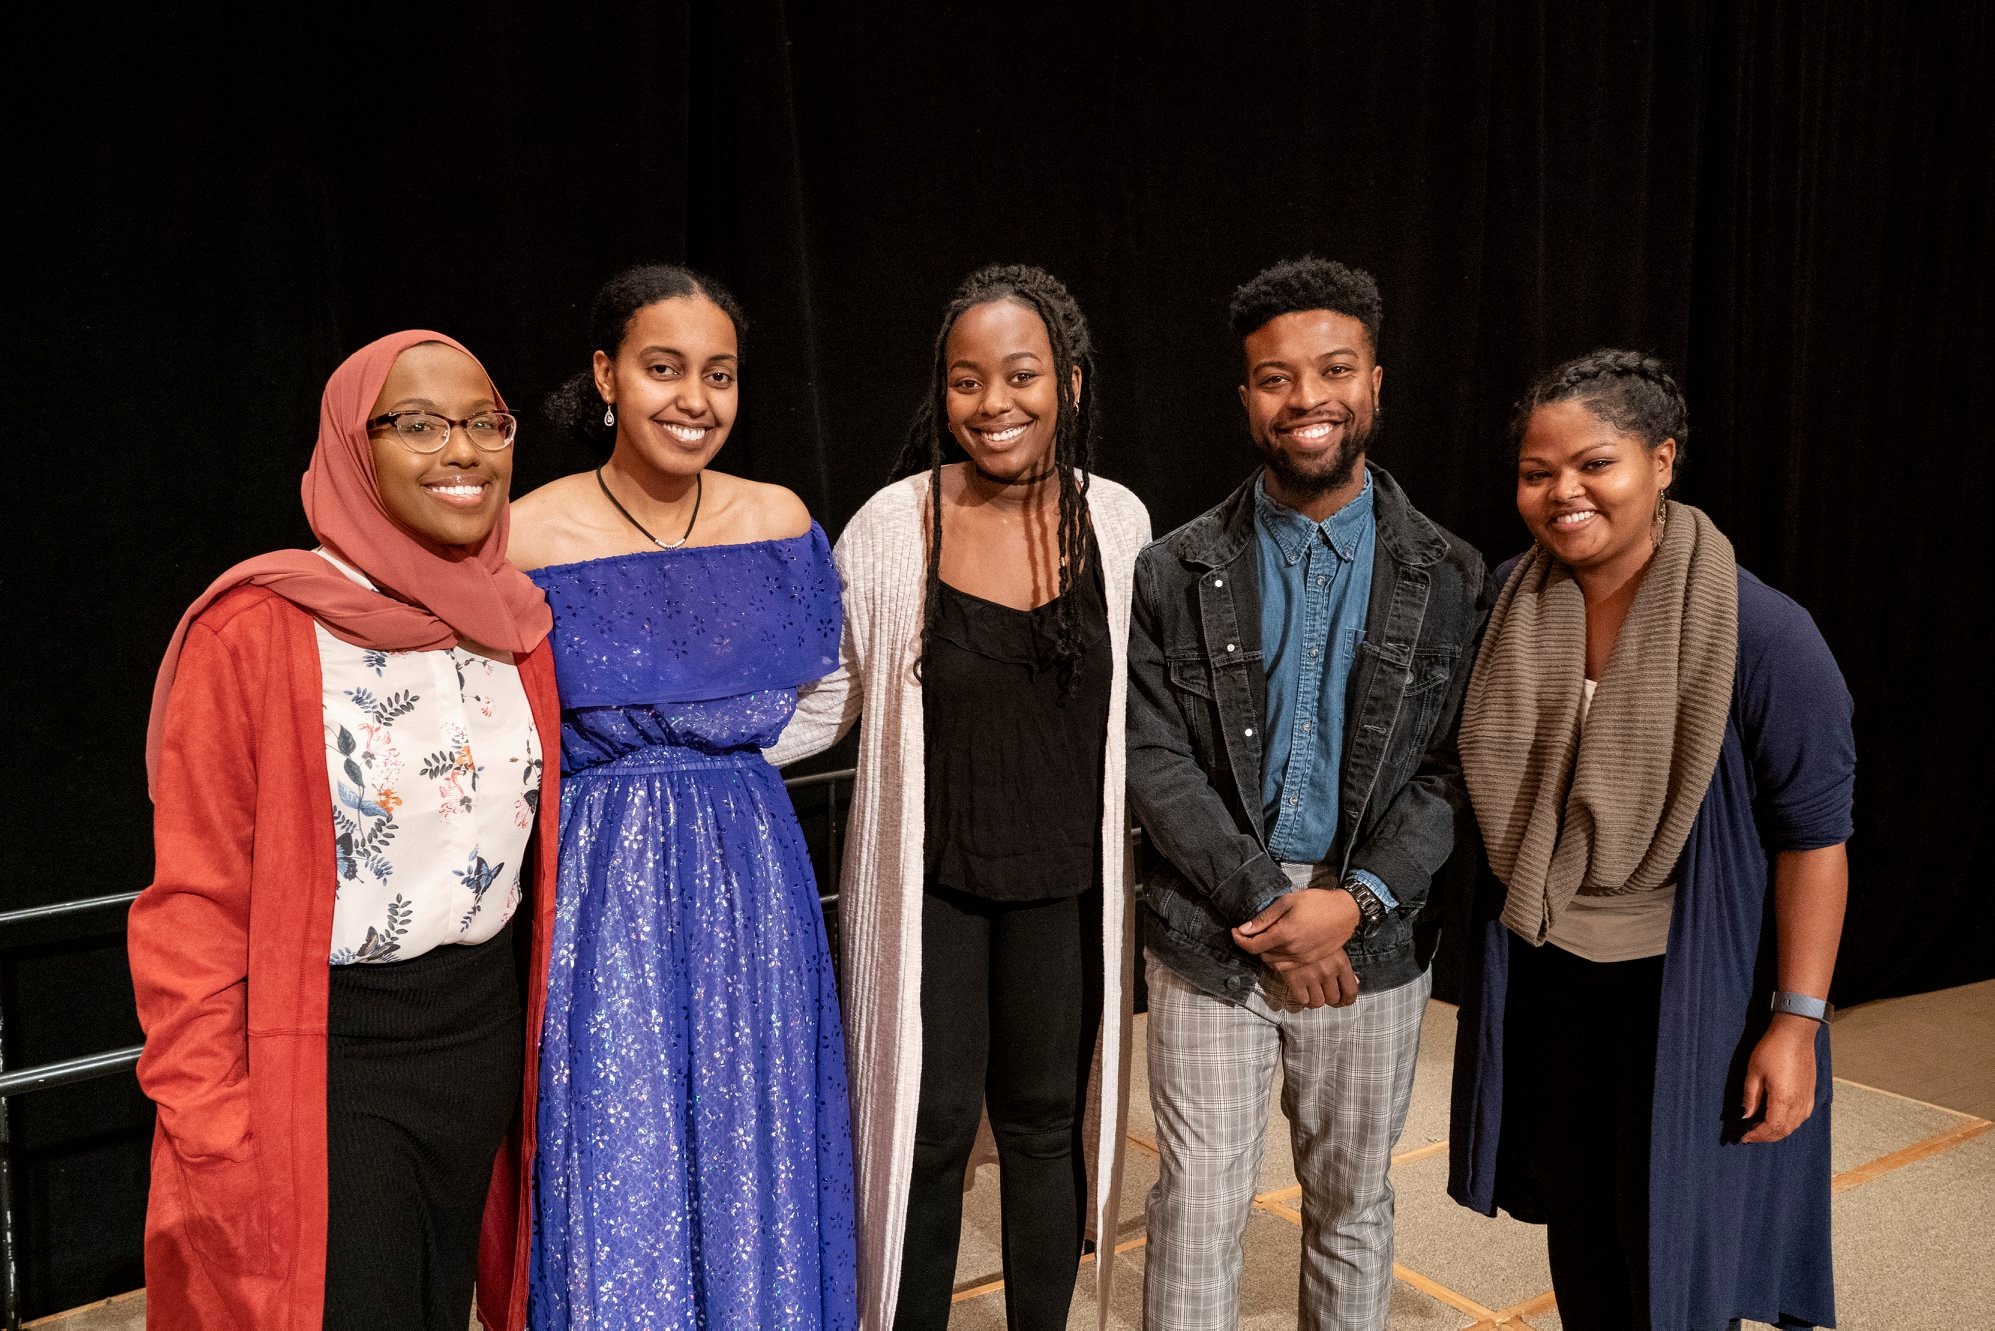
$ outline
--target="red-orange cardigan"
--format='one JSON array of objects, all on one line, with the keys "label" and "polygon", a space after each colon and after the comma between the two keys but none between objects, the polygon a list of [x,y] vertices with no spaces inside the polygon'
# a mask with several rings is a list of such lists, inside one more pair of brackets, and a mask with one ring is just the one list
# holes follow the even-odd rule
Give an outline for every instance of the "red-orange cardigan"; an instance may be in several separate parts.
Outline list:
[{"label": "red-orange cardigan", "polygon": [[[137,1074],[158,1108],[145,1247],[148,1325],[168,1331],[319,1331],[322,1325],[327,1235],[327,1021],[335,865],[317,644],[311,617],[270,591],[246,586],[219,599],[190,626],[168,708],[155,789],[156,877],[129,912],[129,949],[138,1009],[147,1039]],[[478,1307],[487,1327],[516,1331],[525,1324],[537,1056],[552,926],[558,825],[559,713],[550,648],[544,643],[518,660],[519,673],[546,755],[526,905],[516,917],[528,930],[527,1032],[522,1112],[496,1163],[483,1223],[478,1268]]]}]

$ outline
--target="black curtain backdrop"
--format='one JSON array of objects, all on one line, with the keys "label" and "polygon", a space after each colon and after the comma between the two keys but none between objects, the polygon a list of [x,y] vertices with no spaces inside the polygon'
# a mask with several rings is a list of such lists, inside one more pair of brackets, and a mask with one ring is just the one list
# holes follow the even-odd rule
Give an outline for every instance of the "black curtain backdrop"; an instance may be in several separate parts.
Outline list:
[{"label": "black curtain backdrop", "polygon": [[[1106,440],[1098,468],[1144,496],[1161,533],[1213,503],[1254,465],[1239,418],[1237,352],[1223,321],[1228,291],[1267,263],[1311,251],[1373,270],[1383,291],[1386,425],[1377,454],[1425,510],[1500,560],[1523,545],[1501,439],[1509,404],[1536,371],[1603,343],[1651,348],[1683,370],[1694,422],[1681,491],[1730,533],[1745,564],[1814,612],[1856,694],[1861,762],[1851,906],[1835,997],[1845,1003],[1995,975],[1984,764],[1991,720],[1979,654],[1989,561],[1990,202],[1995,200],[1995,12],[1980,3],[1369,3],[1205,8],[1191,25],[1156,7],[532,2],[413,6],[364,0],[335,7],[42,5],[10,16],[6,46],[8,559],[1,566],[15,665],[0,886],[7,908],[143,886],[151,859],[141,748],[150,682],[168,632],[189,598],[238,558],[308,541],[296,499],[324,378],[347,351],[393,328],[432,325],[465,340],[522,408],[586,362],[583,310],[603,277],[635,260],[686,260],[730,282],[749,309],[743,420],[717,465],[795,488],[833,534],[885,477],[952,284],[987,260],[1037,261],[1068,281],[1095,324]],[[137,1286],[149,1108],[125,1078],[13,1102],[28,1315]],[[114,919],[19,929],[0,941],[8,1067],[136,1041]],[[517,493],[590,460],[533,427],[519,445]]]}]

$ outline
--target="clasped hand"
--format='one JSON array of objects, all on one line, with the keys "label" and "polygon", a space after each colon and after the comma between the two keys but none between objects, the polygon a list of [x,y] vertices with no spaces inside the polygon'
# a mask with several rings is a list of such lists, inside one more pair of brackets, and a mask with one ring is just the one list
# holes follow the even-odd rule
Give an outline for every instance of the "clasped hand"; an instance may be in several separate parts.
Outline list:
[{"label": "clasped hand", "polygon": [[1346,1006],[1357,1001],[1359,983],[1343,948],[1361,920],[1355,900],[1343,889],[1303,888],[1280,896],[1253,919],[1231,930],[1235,943],[1277,974],[1293,999],[1303,1007]]}]

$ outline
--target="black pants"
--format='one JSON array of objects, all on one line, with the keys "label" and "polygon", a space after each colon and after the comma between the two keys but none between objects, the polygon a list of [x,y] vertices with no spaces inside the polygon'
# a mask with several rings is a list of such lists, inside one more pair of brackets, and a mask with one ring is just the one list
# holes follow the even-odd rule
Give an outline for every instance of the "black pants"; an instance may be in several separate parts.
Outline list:
[{"label": "black pants", "polygon": [[1101,1003],[1100,892],[1050,901],[995,902],[931,886],[924,900],[922,978],[923,1062],[911,1188],[895,1325],[901,1331],[924,1331],[947,1326],[960,1236],[964,1174],[982,1114],[987,1110],[998,1149],[1006,1310],[1011,1331],[1065,1328],[1079,1261],[1088,1191],[1082,1137],[1085,1097]]},{"label": "black pants", "polygon": [[462,1331],[469,1324],[480,1225],[497,1150],[518,1109],[523,1069],[523,1026],[511,925],[483,945],[448,945],[405,962],[333,967],[330,993],[327,1109],[329,1201],[324,1327],[329,1331]]},{"label": "black pants", "polygon": [[1513,938],[1506,1023],[1506,1126],[1521,1135],[1527,1169],[1547,1214],[1550,1264],[1561,1323],[1571,1331],[1645,1331],[1649,1326],[1648,1210],[1651,1121],[1663,957],[1597,964],[1550,945],[1535,949]]}]

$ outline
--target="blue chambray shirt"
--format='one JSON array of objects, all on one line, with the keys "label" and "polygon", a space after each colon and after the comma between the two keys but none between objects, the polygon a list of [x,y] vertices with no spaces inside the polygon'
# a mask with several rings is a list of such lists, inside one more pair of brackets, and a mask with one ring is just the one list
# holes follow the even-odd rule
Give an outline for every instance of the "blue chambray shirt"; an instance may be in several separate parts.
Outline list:
[{"label": "blue chambray shirt", "polygon": [[[1260,476],[1254,491],[1261,591],[1261,641],[1267,680],[1263,799],[1269,851],[1277,860],[1311,864],[1326,858],[1337,831],[1348,682],[1367,614],[1377,536],[1373,484],[1368,472],[1360,495],[1319,524],[1270,498]],[[1370,873],[1355,871],[1390,909],[1398,904],[1385,885]]]}]

